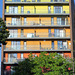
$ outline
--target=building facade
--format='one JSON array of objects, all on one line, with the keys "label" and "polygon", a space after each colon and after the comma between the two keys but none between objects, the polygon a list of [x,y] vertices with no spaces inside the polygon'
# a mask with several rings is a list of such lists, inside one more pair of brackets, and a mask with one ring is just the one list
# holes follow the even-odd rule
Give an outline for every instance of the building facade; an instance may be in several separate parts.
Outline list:
[{"label": "building facade", "polygon": [[7,28],[8,28],[10,34],[8,38],[7,39],[7,44],[2,47],[2,75],[12,75],[13,72],[12,67],[18,64],[18,62],[24,60],[24,59],[29,57],[28,56],[32,51],[33,56],[39,56],[41,51],[47,51],[48,53],[49,54],[53,52],[56,52],[66,58],[67,57],[73,58],[73,50],[72,27],[71,5],[71,0],[3,0],[3,18],[6,23]]}]

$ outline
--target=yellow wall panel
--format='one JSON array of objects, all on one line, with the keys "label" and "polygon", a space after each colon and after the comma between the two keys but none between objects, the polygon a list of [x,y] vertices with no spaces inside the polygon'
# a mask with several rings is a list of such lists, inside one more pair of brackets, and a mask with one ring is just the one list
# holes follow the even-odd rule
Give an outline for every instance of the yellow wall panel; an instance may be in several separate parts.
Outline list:
[{"label": "yellow wall panel", "polygon": [[9,10],[9,6],[6,6],[6,11],[8,14]]},{"label": "yellow wall panel", "polygon": [[65,13],[69,13],[69,6],[68,5],[64,5],[63,8],[63,12]]},{"label": "yellow wall panel", "polygon": [[21,0],[21,2],[24,2],[24,0]]},{"label": "yellow wall panel", "polygon": [[32,13],[33,15],[34,11],[34,6],[24,6],[24,11],[25,15],[27,13]]},{"label": "yellow wall panel", "polygon": [[9,1],[13,1],[11,0],[6,0]]},{"label": "yellow wall panel", "polygon": [[21,6],[18,6],[18,12],[20,15],[21,11]]},{"label": "yellow wall panel", "polygon": [[54,6],[51,6],[51,13],[54,13]]},{"label": "yellow wall panel", "polygon": [[69,0],[66,0],[66,2],[69,2]]},{"label": "yellow wall panel", "polygon": [[50,2],[52,0],[41,0],[41,2]]},{"label": "yellow wall panel", "polygon": [[[35,6],[35,10],[34,11],[36,12],[36,14],[48,13],[48,6]],[[36,10],[36,11],[35,10]]]}]

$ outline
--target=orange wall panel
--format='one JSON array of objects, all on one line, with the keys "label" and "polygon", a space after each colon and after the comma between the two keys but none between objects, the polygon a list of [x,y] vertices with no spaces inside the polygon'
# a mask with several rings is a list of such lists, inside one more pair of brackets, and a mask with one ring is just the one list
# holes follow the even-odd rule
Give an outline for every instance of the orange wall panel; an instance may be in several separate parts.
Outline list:
[{"label": "orange wall panel", "polygon": [[24,58],[28,58],[30,53],[24,53]]},{"label": "orange wall panel", "polygon": [[8,61],[8,53],[5,53],[5,59],[7,63]]},{"label": "orange wall panel", "polygon": [[11,45],[11,41],[6,41],[7,45],[6,43],[6,49],[7,47],[10,51]]},{"label": "orange wall panel", "polygon": [[21,57],[21,53],[17,53],[17,58],[20,59]]},{"label": "orange wall panel", "polygon": [[11,25],[11,22],[12,18],[10,17],[6,17],[6,25]]},{"label": "orange wall panel", "polygon": [[51,25],[51,17],[40,17],[41,21],[41,24],[44,25]]},{"label": "orange wall panel", "polygon": [[21,24],[24,25],[24,17],[21,17]]},{"label": "orange wall panel", "polygon": [[66,33],[66,37],[70,37],[70,29],[66,28],[68,29],[65,29]]},{"label": "orange wall panel", "polygon": [[56,51],[58,47],[57,45],[58,45],[57,41],[54,41],[54,47]]},{"label": "orange wall panel", "polygon": [[57,25],[57,17],[54,17],[54,25]]},{"label": "orange wall panel", "polygon": [[27,50],[39,50],[40,49],[40,45],[39,41],[27,41]]},{"label": "orange wall panel", "polygon": [[64,53],[64,57],[70,57],[71,59],[71,53]]},{"label": "orange wall panel", "polygon": [[51,41],[41,41],[41,48],[43,49],[50,50],[51,48]]},{"label": "orange wall panel", "polygon": [[39,23],[39,17],[27,17],[27,23],[28,21],[27,25],[38,25]]},{"label": "orange wall panel", "polygon": [[71,49],[71,41],[67,41],[68,45],[68,49]]},{"label": "orange wall panel", "polygon": [[21,47],[21,50],[24,50],[24,41],[21,41],[21,45],[20,43]]},{"label": "orange wall panel", "polygon": [[36,36],[39,37],[48,37],[48,29],[35,29],[36,33]]}]

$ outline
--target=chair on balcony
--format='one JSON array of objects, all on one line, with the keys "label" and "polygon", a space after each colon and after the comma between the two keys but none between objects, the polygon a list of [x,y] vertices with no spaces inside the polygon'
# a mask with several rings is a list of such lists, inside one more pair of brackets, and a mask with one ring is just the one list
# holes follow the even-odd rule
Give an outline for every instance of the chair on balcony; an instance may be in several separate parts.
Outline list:
[{"label": "chair on balcony", "polygon": [[11,25],[11,23],[8,23],[8,25]]},{"label": "chair on balcony", "polygon": [[31,11],[27,11],[28,15],[30,12]]}]

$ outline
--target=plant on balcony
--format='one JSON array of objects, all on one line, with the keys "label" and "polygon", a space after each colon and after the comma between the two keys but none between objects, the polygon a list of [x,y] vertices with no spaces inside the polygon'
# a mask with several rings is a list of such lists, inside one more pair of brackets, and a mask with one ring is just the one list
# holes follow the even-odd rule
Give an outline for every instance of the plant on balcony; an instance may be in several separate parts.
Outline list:
[{"label": "plant on balcony", "polygon": [[2,19],[1,17],[0,19],[0,43],[5,44],[5,42],[7,38],[9,35],[9,31],[7,31],[7,28],[5,23]]}]

